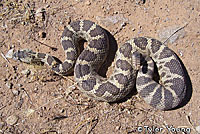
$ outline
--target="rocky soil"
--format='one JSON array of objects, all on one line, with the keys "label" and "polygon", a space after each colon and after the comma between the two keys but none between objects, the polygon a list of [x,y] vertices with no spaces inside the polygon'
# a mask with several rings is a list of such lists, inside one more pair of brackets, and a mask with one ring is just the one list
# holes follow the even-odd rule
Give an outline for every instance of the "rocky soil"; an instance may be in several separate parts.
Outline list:
[{"label": "rocky soil", "polygon": [[[200,0],[135,0],[117,0],[113,1],[109,0],[56,0],[35,0],[31,1],[25,0],[0,0],[0,67],[0,134],[105,134],[121,134],[150,133],[183,134],[188,133],[195,134],[200,133],[200,98],[199,100],[200,92],[200,61]],[[73,76],[63,77],[56,75],[46,65],[28,65],[6,58],[6,54],[11,48],[18,49],[28,48],[35,51],[47,53],[51,54],[63,60],[65,56],[60,44],[60,38],[65,26],[71,22],[80,19],[87,19],[95,22],[110,32],[115,40],[118,47],[131,37],[148,36],[159,39],[172,49],[180,58],[186,70],[187,86],[188,89],[186,99],[180,107],[174,110],[166,111],[159,111],[149,106],[136,94],[129,99],[120,103],[107,104],[109,103],[95,101],[84,96],[77,88]],[[112,64],[107,71],[108,77],[112,72]]]}]

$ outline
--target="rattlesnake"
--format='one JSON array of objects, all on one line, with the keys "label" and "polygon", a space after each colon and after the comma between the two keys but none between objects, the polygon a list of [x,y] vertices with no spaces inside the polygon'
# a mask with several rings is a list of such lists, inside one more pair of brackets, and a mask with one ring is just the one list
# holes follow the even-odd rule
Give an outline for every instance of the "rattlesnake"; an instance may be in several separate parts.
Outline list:
[{"label": "rattlesnake", "polygon": [[[57,74],[67,75],[74,71],[75,80],[80,88],[80,90],[89,96],[95,99],[108,102],[114,102],[122,99],[133,90],[135,84],[136,84],[136,88],[140,96],[149,104],[157,109],[166,110],[174,108],[181,103],[186,93],[186,87],[183,69],[175,53],[170,49],[159,41],[155,39],[147,37],[142,37],[134,38],[129,40],[117,50],[115,58],[115,67],[112,75],[108,78],[101,77],[98,73],[100,67],[107,57],[109,48],[109,40],[106,31],[101,27],[95,23],[88,20],[79,20],[81,21],[76,21],[67,26],[64,31],[61,38],[62,46],[66,54],[66,58],[64,62],[61,62],[54,57],[48,54],[34,52],[26,49],[15,52],[12,58],[28,63],[39,61],[43,62],[50,66]],[[154,68],[154,63],[156,64],[160,78],[159,83],[153,80]],[[85,40],[89,43],[80,54],[79,45],[79,40]]]}]

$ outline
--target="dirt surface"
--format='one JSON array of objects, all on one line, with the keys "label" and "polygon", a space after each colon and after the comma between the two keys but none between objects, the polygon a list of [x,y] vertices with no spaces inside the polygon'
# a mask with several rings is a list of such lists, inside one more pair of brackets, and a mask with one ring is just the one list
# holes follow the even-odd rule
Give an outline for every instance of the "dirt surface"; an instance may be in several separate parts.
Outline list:
[{"label": "dirt surface", "polygon": [[[200,108],[199,103],[200,89],[200,61],[200,0],[149,0],[145,1],[137,0],[117,0],[113,1],[107,0],[60,0],[56,1],[52,0],[38,0],[30,1],[26,0],[22,1],[18,0],[0,0],[0,45],[1,49],[0,64],[0,134],[65,134],[118,134],[147,133],[151,134],[156,133],[179,133],[191,133],[193,134],[200,133]],[[58,57],[64,61],[64,53],[60,44],[60,38],[65,26],[71,22],[80,19],[87,19],[95,22],[103,27],[111,33],[119,46],[132,37],[144,36],[148,36],[156,38],[166,43],[171,49],[175,51],[183,63],[187,71],[187,95],[184,103],[178,109],[167,111],[161,111],[154,109],[146,104],[137,94],[123,102],[111,104],[95,101],[84,96],[76,87],[73,76],[65,78],[54,74],[47,66],[29,65],[11,60],[4,57],[10,48],[19,49],[28,48],[35,51],[48,53]],[[113,66],[111,65],[107,71],[107,75],[111,75]]]}]

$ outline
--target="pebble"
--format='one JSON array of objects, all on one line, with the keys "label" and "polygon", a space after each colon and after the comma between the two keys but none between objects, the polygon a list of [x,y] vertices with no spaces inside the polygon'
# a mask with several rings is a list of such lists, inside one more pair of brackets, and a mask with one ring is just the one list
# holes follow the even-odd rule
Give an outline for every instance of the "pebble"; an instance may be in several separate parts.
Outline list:
[{"label": "pebble", "polygon": [[14,107],[17,109],[20,109],[22,107],[22,103],[20,102],[16,103],[15,103]]},{"label": "pebble", "polygon": [[200,126],[198,126],[195,128],[198,133],[200,133]]},{"label": "pebble", "polygon": [[121,126],[116,126],[115,130],[116,128],[116,130],[120,130]]},{"label": "pebble", "polygon": [[28,110],[24,111],[25,116],[27,117],[33,114],[35,111],[34,109],[26,109]]},{"label": "pebble", "polygon": [[117,13],[117,15],[105,17],[104,19],[104,17],[96,16],[96,20],[101,22],[103,25],[108,26],[113,25],[119,22],[120,21],[124,22],[125,23],[129,20],[125,18],[121,15],[118,15]]},{"label": "pebble", "polygon": [[12,89],[13,85],[13,83],[7,82],[6,85],[9,89]]},{"label": "pebble", "polygon": [[15,96],[18,96],[20,93],[20,91],[15,89],[13,89],[12,92]]},{"label": "pebble", "polygon": [[5,57],[9,59],[13,58],[14,50],[15,49],[11,49],[6,53]]},{"label": "pebble", "polygon": [[[171,26],[164,29],[160,30],[159,30],[157,34],[158,34],[159,39],[164,42],[165,41],[168,39],[168,40],[171,44],[173,43],[180,38],[183,38],[184,37],[186,33],[184,29],[178,30],[182,27],[178,26]],[[176,31],[179,30],[178,32]]]},{"label": "pebble", "polygon": [[145,4],[145,0],[135,0],[136,4]]},{"label": "pebble", "polygon": [[39,37],[42,38],[46,38],[46,34],[47,36],[46,32],[42,31],[39,31]]},{"label": "pebble", "polygon": [[46,19],[44,18],[45,16],[44,15],[45,11],[46,13],[45,8],[42,7],[37,9],[35,14],[36,16],[37,17],[42,19],[42,20]]},{"label": "pebble", "polygon": [[22,87],[24,85],[20,84],[16,84],[19,86],[17,87]]},{"label": "pebble", "polygon": [[181,57],[183,56],[183,50],[180,50],[179,48],[178,52]]},{"label": "pebble", "polygon": [[39,91],[38,87],[35,87],[33,90],[34,93],[37,93],[38,89]]},{"label": "pebble", "polygon": [[0,129],[2,129],[5,125],[5,123],[4,122],[0,122]]},{"label": "pebble", "polygon": [[88,6],[91,5],[91,2],[89,0],[84,3]]},{"label": "pebble", "polygon": [[13,115],[9,116],[6,120],[6,123],[9,125],[14,125],[18,122],[19,118],[19,117],[15,115]]},{"label": "pebble", "polygon": [[21,73],[27,76],[30,75],[31,71],[28,69],[21,71]]}]

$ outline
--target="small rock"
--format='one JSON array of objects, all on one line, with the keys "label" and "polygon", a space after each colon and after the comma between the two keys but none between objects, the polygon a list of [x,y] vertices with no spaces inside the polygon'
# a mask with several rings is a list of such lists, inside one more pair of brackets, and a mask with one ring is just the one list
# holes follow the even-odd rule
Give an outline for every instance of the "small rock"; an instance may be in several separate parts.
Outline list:
[{"label": "small rock", "polygon": [[6,123],[10,125],[14,125],[18,122],[19,118],[19,117],[15,115],[13,115],[9,116],[6,120]]},{"label": "small rock", "polygon": [[9,89],[12,89],[13,85],[13,83],[7,82],[6,85]]},{"label": "small rock", "polygon": [[195,128],[198,133],[200,133],[200,126],[198,126]]},{"label": "small rock", "polygon": [[22,84],[18,84],[18,87],[22,87],[23,85]]},{"label": "small rock", "polygon": [[20,109],[22,106],[23,102],[19,102],[14,104],[16,105],[14,106],[16,109]]},{"label": "small rock", "polygon": [[183,50],[180,50],[179,48],[178,52],[181,57],[183,56]]},{"label": "small rock", "polygon": [[46,32],[40,31],[39,34],[40,37],[42,38],[46,38]]},{"label": "small rock", "polygon": [[136,29],[134,28],[132,28],[132,31],[136,31]]},{"label": "small rock", "polygon": [[6,53],[5,57],[10,59],[13,58],[14,50],[15,49],[11,49]]},{"label": "small rock", "polygon": [[13,89],[12,92],[15,96],[18,96],[20,93],[20,91],[15,89]]},{"label": "small rock", "polygon": [[160,40],[164,42],[165,41],[168,39],[171,44],[175,42],[177,39],[182,38],[184,37],[186,32],[185,31],[184,29],[179,29],[182,27],[178,26],[171,26],[166,28],[162,30],[159,30],[158,32],[158,36],[160,39]]},{"label": "small rock", "polygon": [[5,125],[5,123],[4,122],[0,122],[0,129],[2,129]]},{"label": "small rock", "polygon": [[50,5],[46,5],[45,8],[50,8]]},{"label": "small rock", "polygon": [[43,20],[44,21],[45,20],[45,16],[46,12],[45,8],[41,7],[42,8],[38,8],[36,11],[36,13],[35,13],[37,18]]},{"label": "small rock", "polygon": [[140,5],[141,4],[145,4],[145,0],[135,0],[136,4]]},{"label": "small rock", "polygon": [[15,48],[15,45],[12,44],[10,48],[11,49]]},{"label": "small rock", "polygon": [[124,27],[128,24],[126,22],[122,22],[121,25],[121,27]]},{"label": "small rock", "polygon": [[60,112],[60,113],[64,113],[65,111],[65,109],[61,109]]},{"label": "small rock", "polygon": [[84,3],[88,6],[91,5],[91,2],[89,0]]},{"label": "small rock", "polygon": [[9,80],[7,78],[3,78],[4,83],[5,82]]},{"label": "small rock", "polygon": [[128,19],[123,17],[124,16],[120,15],[117,14],[113,16],[104,17],[106,18],[98,16],[97,15],[96,20],[101,22],[103,25],[108,26],[113,25],[119,22],[120,21],[122,21],[124,23],[128,22]]},{"label": "small rock", "polygon": [[21,71],[21,73],[27,76],[30,75],[31,71],[28,69]]},{"label": "small rock", "polygon": [[74,85],[70,86],[65,90],[66,97],[67,96],[77,87]]},{"label": "small rock", "polygon": [[120,126],[116,126],[116,128],[114,129],[118,130],[122,127]]},{"label": "small rock", "polygon": [[24,111],[25,116],[27,117],[31,115],[36,111],[32,109],[26,109],[28,110]]},{"label": "small rock", "polygon": [[38,87],[35,87],[33,90],[34,93],[37,93],[38,89],[39,91]]}]

